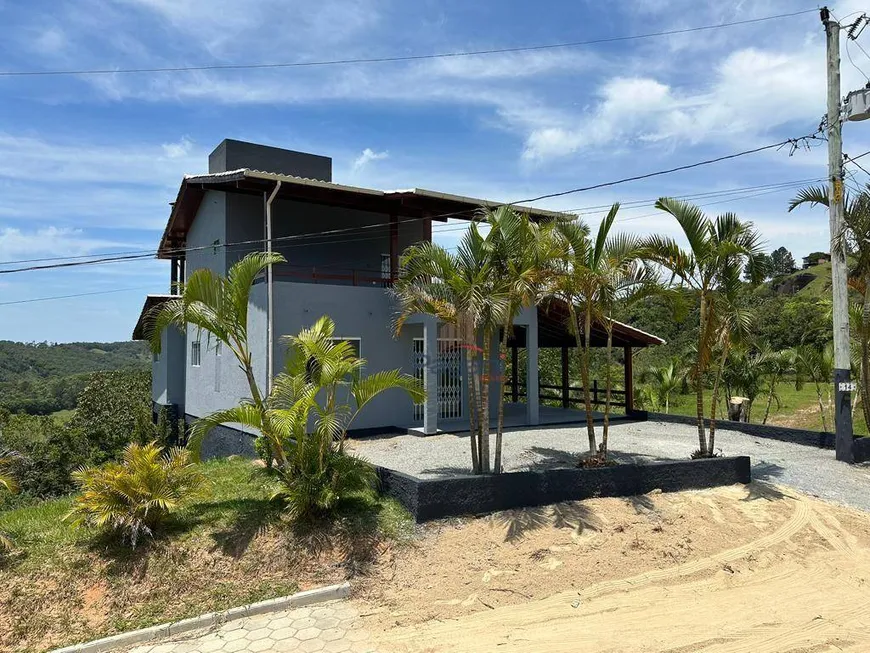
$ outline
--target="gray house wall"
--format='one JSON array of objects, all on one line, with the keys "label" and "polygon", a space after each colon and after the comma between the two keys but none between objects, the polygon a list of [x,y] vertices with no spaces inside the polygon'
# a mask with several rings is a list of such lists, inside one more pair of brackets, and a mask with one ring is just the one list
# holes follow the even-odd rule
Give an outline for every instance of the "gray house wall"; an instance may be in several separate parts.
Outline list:
[{"label": "gray house wall", "polygon": [[[293,281],[304,281],[303,276],[316,271],[327,274],[350,275],[354,270],[364,277],[380,278],[382,257],[390,253],[389,215],[286,200],[276,200],[273,204],[273,249],[284,255],[288,262],[287,267],[277,270],[279,277],[282,270],[294,273]],[[264,236],[264,201],[262,197],[246,195],[227,195],[227,242],[245,242],[262,240]],[[428,226],[424,220],[402,221],[398,226],[398,254],[407,247],[428,237]],[[230,266],[250,252],[262,250],[260,242],[245,246],[235,247],[227,254],[226,264]],[[322,236],[292,239],[297,236],[308,236],[330,230],[342,230],[355,229]],[[357,229],[366,226],[373,227],[363,233]],[[342,284],[341,280],[333,280],[329,283]]]},{"label": "gray house wall", "polygon": [[[286,356],[287,346],[278,336],[298,333],[301,329],[310,326],[323,315],[329,315],[336,324],[336,337],[360,338],[361,355],[366,361],[366,373],[399,368],[408,373],[413,373],[413,338],[422,336],[421,325],[409,325],[397,339],[393,337],[392,322],[396,307],[385,289],[376,288],[317,285],[305,283],[275,282],[274,289],[275,321],[275,370],[282,370]],[[412,423],[413,418],[413,401],[402,390],[390,390],[368,404],[351,426],[354,430]]]},{"label": "gray house wall", "polygon": [[173,405],[178,406],[182,411],[185,400],[185,377],[186,359],[185,355],[186,339],[184,334],[173,326],[163,331],[161,339],[161,353],[156,357],[152,357],[152,398],[154,403],[164,406]]}]

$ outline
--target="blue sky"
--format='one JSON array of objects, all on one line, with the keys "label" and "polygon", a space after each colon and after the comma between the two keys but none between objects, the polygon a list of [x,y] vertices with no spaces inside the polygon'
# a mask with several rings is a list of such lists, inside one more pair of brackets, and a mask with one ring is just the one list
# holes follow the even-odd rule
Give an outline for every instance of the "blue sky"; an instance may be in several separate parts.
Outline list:
[{"label": "blue sky", "polygon": [[[712,31],[575,48],[426,61],[314,68],[129,75],[0,78],[0,261],[155,248],[183,174],[206,171],[208,152],[226,136],[333,156],[335,181],[386,189],[419,187],[508,201],[672,167],[811,133],[825,111],[823,32],[816,12],[797,17]],[[811,8],[810,3],[775,1],[701,3],[689,0],[539,1],[260,0],[80,0],[69,2],[0,0],[0,59],[8,70],[156,67],[218,63],[249,63],[406,55],[593,39],[734,21]],[[119,290],[111,294],[0,307],[0,338],[29,341],[127,340],[147,292],[166,292],[169,273],[165,262],[147,261],[0,276],[0,303],[65,294]],[[772,151],[656,179],[540,202],[546,208],[567,209],[820,178],[826,175],[826,150],[821,146],[809,152]],[[827,247],[827,217],[822,210],[786,214],[788,190],[697,200],[711,212],[733,211],[757,224],[771,249],[784,244],[798,256]],[[677,234],[673,221],[647,206],[623,209],[618,220],[624,230]],[[845,126],[844,150],[853,156],[870,149],[870,126],[858,123]],[[843,91],[867,82],[843,48]],[[870,7],[854,0],[832,5],[838,18]],[[870,74],[870,59],[852,44],[848,53]],[[580,213],[594,228],[603,214],[591,209]],[[455,231],[437,237],[448,246],[458,237]]]}]

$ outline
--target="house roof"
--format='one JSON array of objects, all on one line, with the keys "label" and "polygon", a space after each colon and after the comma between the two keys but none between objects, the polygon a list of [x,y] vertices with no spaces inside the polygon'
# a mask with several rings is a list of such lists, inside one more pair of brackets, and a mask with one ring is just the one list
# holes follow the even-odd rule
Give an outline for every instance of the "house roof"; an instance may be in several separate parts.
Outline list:
[{"label": "house roof", "polygon": [[[261,195],[273,190],[277,181],[282,183],[278,198],[343,207],[411,218],[446,221],[448,217],[472,220],[476,210],[482,207],[495,208],[505,203],[416,188],[412,189],[387,191],[357,187],[319,180],[242,168],[225,172],[184,176],[158,250],[158,258],[171,258],[173,250],[186,247],[186,237],[206,191],[211,190],[236,193]],[[543,220],[563,217],[567,214],[521,205],[513,205],[519,210],[528,214],[534,219]]]},{"label": "house roof", "polygon": [[[567,305],[560,301],[552,300],[538,306],[538,345],[543,348],[550,347],[576,347],[576,341],[569,327],[569,315]],[[612,345],[616,348],[628,347],[639,348],[665,344],[665,340],[628,324],[614,320],[593,320],[590,341],[592,347],[605,347],[607,343],[607,330],[605,325],[609,322],[612,326]],[[524,331],[517,331],[515,337],[509,340],[509,344],[522,347],[526,346]]]},{"label": "house roof", "polygon": [[147,295],[132,335],[132,340],[146,340],[146,325],[153,309],[171,299],[175,299],[179,297],[178,295],[164,294],[157,294],[153,295]]}]

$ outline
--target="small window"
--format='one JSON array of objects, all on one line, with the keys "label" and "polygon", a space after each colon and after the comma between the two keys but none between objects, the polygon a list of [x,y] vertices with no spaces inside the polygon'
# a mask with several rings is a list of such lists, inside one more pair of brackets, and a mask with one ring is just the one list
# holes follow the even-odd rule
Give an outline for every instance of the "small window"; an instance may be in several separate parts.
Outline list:
[{"label": "small window", "polygon": [[201,344],[198,340],[191,343],[191,366],[196,367],[201,366]]},{"label": "small window", "polygon": [[160,353],[158,352],[153,352],[152,355],[152,362],[156,364],[159,363],[160,359]]}]

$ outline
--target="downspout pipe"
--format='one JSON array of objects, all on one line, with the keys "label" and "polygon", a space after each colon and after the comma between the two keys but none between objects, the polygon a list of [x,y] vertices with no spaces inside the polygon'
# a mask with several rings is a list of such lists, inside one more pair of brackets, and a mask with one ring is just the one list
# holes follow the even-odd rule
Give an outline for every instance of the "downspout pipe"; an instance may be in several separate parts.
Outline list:
[{"label": "downspout pipe", "polygon": [[[267,381],[266,386],[268,395],[272,390],[274,371],[274,356],[273,351],[274,337],[273,318],[274,314],[273,307],[273,266],[269,264],[266,271],[267,301]],[[265,203],[265,252],[271,254],[273,250],[272,245],[272,205],[279,192],[283,182],[279,179]]]}]

